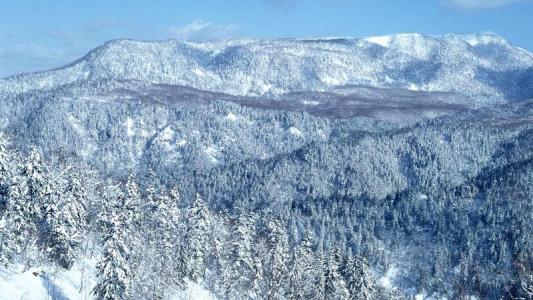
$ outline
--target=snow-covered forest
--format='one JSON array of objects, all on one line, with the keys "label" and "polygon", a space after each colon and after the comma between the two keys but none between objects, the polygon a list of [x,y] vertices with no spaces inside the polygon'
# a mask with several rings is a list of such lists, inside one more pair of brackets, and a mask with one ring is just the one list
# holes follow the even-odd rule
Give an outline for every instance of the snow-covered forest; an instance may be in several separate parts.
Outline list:
[{"label": "snow-covered forest", "polygon": [[508,299],[533,298],[533,86],[533,55],[492,34],[479,36],[402,34],[376,39],[242,40],[199,43],[178,41],[144,42],[129,40],[111,41],[63,68],[0,79],[0,289],[0,299]]},{"label": "snow-covered forest", "polygon": [[[366,259],[356,255],[343,255],[342,243],[326,249],[316,246],[316,238],[312,232],[305,232],[300,240],[289,240],[286,220],[274,215],[251,213],[244,203],[238,204],[234,212],[210,210],[199,194],[193,199],[182,199],[177,185],[167,188],[152,180],[156,178],[144,178],[145,187],[141,188],[133,175],[121,181],[105,180],[78,161],[56,158],[44,162],[36,148],[23,155],[10,148],[9,139],[4,135],[0,135],[1,232],[0,259],[5,269],[16,263],[27,269],[48,265],[70,269],[78,258],[94,255],[98,261],[96,265],[96,283],[89,292],[97,299],[163,299],[185,288],[189,281],[201,283],[214,295],[221,298],[242,299],[261,297],[276,299],[287,297],[293,299],[373,299],[377,297],[392,296],[394,292],[379,287]],[[48,276],[37,272],[34,276]]]},{"label": "snow-covered forest", "polygon": [[[4,271],[18,267],[21,272],[32,270],[34,276],[53,280],[59,270],[67,270],[80,261],[89,261],[75,285],[80,298],[89,297],[100,299],[164,299],[175,297],[194,284],[204,290],[209,297],[225,299],[391,299],[429,292],[426,296],[528,297],[532,294],[530,220],[532,189],[531,131],[526,123],[515,123],[528,115],[531,103],[513,109],[515,125],[503,127],[487,136],[481,131],[463,131],[461,123],[489,121],[501,118],[505,109],[468,114],[458,123],[457,117],[438,121],[436,128],[458,128],[446,138],[458,146],[465,137],[478,160],[484,160],[476,144],[492,153],[492,144],[511,138],[510,150],[496,155],[500,163],[456,186],[449,185],[456,175],[443,173],[442,167],[433,171],[431,165],[450,159],[434,151],[438,149],[425,147],[424,134],[410,135],[411,153],[403,158],[413,188],[388,195],[378,200],[369,187],[350,191],[359,181],[348,183],[350,176],[336,175],[338,189],[327,197],[318,182],[299,187],[306,197],[269,203],[270,208],[250,190],[262,181],[256,172],[273,168],[248,163],[246,176],[241,176],[242,166],[236,165],[220,173],[215,170],[198,177],[195,185],[210,195],[181,196],[180,185],[191,185],[190,179],[162,180],[154,172],[130,173],[122,178],[105,176],[74,157],[57,153],[44,160],[38,149],[20,150],[11,145],[9,136],[2,135],[0,140],[1,202],[1,260]],[[326,149],[317,157],[313,148],[295,152],[293,159],[308,161],[303,165],[312,166],[325,159],[331,162]],[[218,201],[216,196],[229,193],[224,187],[206,186],[201,182],[225,182],[242,195],[231,204]],[[386,152],[390,144],[366,136],[367,144]],[[429,133],[434,120],[423,126],[416,125],[411,130]],[[279,157],[276,161],[286,173],[291,167]],[[219,176],[241,178],[239,186]],[[404,129],[394,135],[395,144],[401,142]],[[369,161],[368,167],[384,170],[382,162],[375,166]],[[348,151],[357,145],[329,149]],[[364,163],[365,154],[359,154],[357,164]]]}]

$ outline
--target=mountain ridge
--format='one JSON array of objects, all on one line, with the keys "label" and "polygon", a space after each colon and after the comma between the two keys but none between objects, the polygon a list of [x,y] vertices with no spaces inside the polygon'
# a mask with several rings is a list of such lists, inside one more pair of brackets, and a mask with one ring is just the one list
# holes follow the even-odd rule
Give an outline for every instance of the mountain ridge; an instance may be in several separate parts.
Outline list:
[{"label": "mountain ridge", "polygon": [[[202,43],[174,41],[161,42],[111,41],[64,68],[0,80],[0,130],[12,137],[8,144],[0,133],[0,169],[8,170],[0,181],[0,211],[8,207],[7,216],[35,203],[45,203],[36,210],[54,214],[28,220],[40,231],[27,234],[28,239],[9,239],[14,248],[27,241],[36,241],[26,252],[14,253],[12,271],[0,266],[0,273],[7,278],[0,289],[11,291],[12,282],[35,282],[55,292],[74,284],[88,288],[75,290],[82,298],[102,286],[101,264],[113,250],[105,240],[113,218],[147,220],[124,227],[137,242],[121,237],[132,251],[124,266],[132,269],[131,288],[137,299],[160,299],[151,293],[178,294],[189,285],[166,280],[185,279],[215,298],[263,298],[271,277],[271,245],[275,244],[270,220],[276,221],[287,246],[280,264],[291,270],[310,272],[300,282],[317,283],[325,277],[327,265],[352,265],[344,257],[362,257],[375,299],[454,298],[499,299],[528,293],[518,289],[531,286],[531,246],[528,239],[533,191],[533,60],[530,54],[493,35],[430,37],[413,33],[371,39],[306,39],[217,41]],[[178,248],[203,239],[206,259],[195,263],[205,276],[191,277],[190,272],[162,273],[160,267],[170,262],[180,265],[201,248]],[[62,224],[74,219],[62,209],[74,203],[76,193],[91,218],[80,218],[83,228],[70,231],[50,230],[41,224]],[[254,273],[236,263],[234,245],[249,241],[246,261],[254,262]],[[253,278],[259,273],[253,296],[241,288],[226,287],[242,281],[224,274]],[[175,242],[168,244],[169,239],[153,240],[162,224],[173,224],[177,226],[168,230]],[[197,211],[204,211],[212,223],[195,233]],[[290,271],[283,271],[278,291],[282,296],[291,284]],[[295,266],[304,245],[311,258],[309,267]],[[154,201],[166,199],[158,210],[166,213],[173,202],[175,213],[154,216]],[[67,240],[69,257],[55,255],[63,250],[54,241]],[[90,276],[88,281],[73,279],[70,269]],[[164,243],[171,256],[154,256]],[[344,266],[337,277],[342,286],[347,281]],[[28,256],[36,268],[21,268]],[[3,233],[12,234],[17,223],[12,222]],[[28,186],[31,196],[15,196]],[[88,193],[79,193],[76,186],[87,188]],[[75,233],[63,238],[57,232]],[[64,173],[69,180],[56,181]]]},{"label": "mountain ridge", "polygon": [[34,89],[47,89],[78,81],[107,79],[124,80],[139,80],[154,84],[182,85],[208,91],[243,96],[277,95],[299,91],[327,91],[343,85],[365,85],[373,87],[461,93],[477,101],[494,102],[505,100],[522,100],[533,96],[533,55],[526,50],[512,46],[504,39],[494,34],[450,34],[437,36],[414,34],[399,34],[377,37],[357,38],[279,39],[251,39],[196,42],[174,40],[160,41],[140,41],[128,39],[112,40],[88,52],[85,56],[63,67],[47,71],[15,75],[0,80],[0,93],[18,93]]}]

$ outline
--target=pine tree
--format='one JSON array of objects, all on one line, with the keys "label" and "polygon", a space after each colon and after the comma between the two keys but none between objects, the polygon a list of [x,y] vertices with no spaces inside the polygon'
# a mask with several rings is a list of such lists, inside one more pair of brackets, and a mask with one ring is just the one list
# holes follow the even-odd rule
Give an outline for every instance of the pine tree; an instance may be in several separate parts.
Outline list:
[{"label": "pine tree", "polygon": [[[141,197],[139,188],[137,183],[134,178],[133,174],[130,174],[125,184],[125,201],[124,206],[126,213],[126,217],[131,224],[136,227],[140,227],[143,222],[143,218],[141,210]],[[131,240],[134,241],[140,237],[137,236],[131,236]]]},{"label": "pine tree", "polygon": [[315,255],[317,255],[313,262],[312,267],[311,273],[314,285],[309,289],[309,299],[317,300],[321,300],[325,299],[326,289],[326,274],[325,270],[327,269],[327,259],[322,248],[320,248]]},{"label": "pine tree", "polygon": [[160,265],[162,273],[170,279],[175,279],[181,275],[175,274],[175,269],[173,262],[174,247],[179,243],[179,228],[175,222],[176,218],[179,214],[179,210],[177,206],[177,202],[173,201],[169,196],[162,192],[157,197],[159,203],[156,213],[157,226],[159,238],[158,248],[160,257]]},{"label": "pine tree", "polygon": [[263,268],[261,259],[256,255],[252,255],[252,274],[250,286],[250,290],[248,293],[249,296],[253,298],[257,298],[258,295],[261,295],[261,287],[264,280]]},{"label": "pine tree", "polygon": [[38,247],[41,252],[46,252],[49,246],[48,241],[51,234],[51,224],[58,210],[58,198],[61,197],[56,180],[52,180],[47,167],[42,160],[41,156],[36,148],[32,148],[28,158],[22,168],[21,175],[27,183],[28,189],[28,194],[32,204],[37,212],[33,219],[38,231]]},{"label": "pine tree", "polygon": [[359,257],[355,258],[350,254],[346,261],[344,272],[343,272],[346,279],[347,287],[351,299],[362,299],[367,300],[376,299],[376,284],[371,270],[365,258]]},{"label": "pine tree", "polygon": [[288,240],[285,227],[281,223],[279,220],[270,220],[268,223],[268,250],[270,254],[267,263],[266,269],[267,274],[265,274],[267,279],[267,299],[281,299],[285,289],[284,283],[286,281],[284,280],[288,270]]},{"label": "pine tree", "polygon": [[9,196],[6,211],[4,215],[4,222],[1,233],[0,256],[2,265],[7,265],[13,262],[15,255],[21,254],[35,243],[37,231],[34,220],[38,214],[37,206],[33,204],[31,199],[28,194],[29,193],[27,183],[24,177],[20,176],[13,177],[13,183],[9,191]]},{"label": "pine tree", "polygon": [[186,229],[186,224],[181,207],[180,209],[181,199],[180,193],[177,187],[172,187],[166,199],[168,202],[167,207],[169,207],[168,217],[168,221],[171,226],[168,230],[171,234],[166,240],[175,246],[172,248],[165,248],[168,252],[164,255],[169,255],[172,263],[170,272],[173,274],[173,282],[182,290],[185,286],[185,282],[184,280],[188,274],[187,269],[190,264],[189,259],[184,242],[185,238],[184,237]]},{"label": "pine tree", "polygon": [[79,169],[69,174],[68,183],[68,187],[66,192],[71,198],[66,204],[70,217],[70,225],[75,229],[78,234],[83,235],[87,230],[89,221],[87,208],[89,203],[88,188],[88,175],[85,169]]},{"label": "pine tree", "polygon": [[182,238],[184,233],[186,229],[186,222],[184,213],[184,209],[182,207],[182,202],[181,195],[178,188],[174,186],[170,190],[168,194],[169,206],[172,207],[172,219],[173,223],[176,227],[180,238]]},{"label": "pine tree", "polygon": [[86,207],[87,203],[87,196],[85,188],[80,178],[81,170],[76,171],[68,174],[66,179],[61,182],[61,188],[57,189],[58,193],[52,197],[57,205],[62,208],[53,210],[54,214],[50,215],[47,222],[49,226],[48,238],[46,247],[47,257],[64,268],[69,269],[74,262],[76,256],[76,252],[87,229],[88,220]]},{"label": "pine tree", "polygon": [[13,168],[16,166],[14,161],[15,157],[8,149],[9,141],[5,135],[0,132],[0,218],[2,217],[6,209],[8,198],[9,188],[11,179],[13,175]]},{"label": "pine tree", "polygon": [[26,162],[22,169],[22,175],[27,180],[28,190],[28,194],[34,204],[39,207],[40,212],[43,217],[48,213],[46,205],[49,204],[46,198],[51,194],[51,188],[52,190],[51,182],[46,177],[46,168],[39,153],[36,148],[33,147]]},{"label": "pine tree", "polygon": [[149,185],[145,191],[144,200],[142,206],[143,231],[144,237],[144,242],[147,247],[156,247],[155,244],[158,238],[157,233],[157,213],[161,204],[157,201],[159,200],[156,195],[157,191],[153,185]]},{"label": "pine tree", "polygon": [[184,238],[185,253],[189,258],[187,261],[187,274],[190,279],[196,281],[203,278],[205,270],[205,259],[208,251],[209,241],[208,242],[210,223],[210,217],[206,206],[199,194],[196,194],[196,198],[187,212],[187,229]]},{"label": "pine tree", "polygon": [[226,296],[226,291],[225,287],[231,286],[229,280],[231,271],[229,266],[231,247],[227,247],[227,243],[230,239],[229,224],[229,217],[226,211],[223,211],[213,217],[211,224],[211,237],[210,254],[208,258],[208,266],[211,271],[209,274],[210,276],[205,280],[209,283],[210,290],[220,297]]},{"label": "pine tree", "polygon": [[124,230],[119,217],[114,214],[109,217],[107,228],[108,232],[104,236],[103,259],[97,265],[97,275],[99,280],[93,291],[94,295],[99,299],[129,299],[129,291],[131,272],[126,258],[129,251],[125,243],[122,231]]},{"label": "pine tree", "polygon": [[7,149],[9,141],[3,133],[0,133],[0,264],[7,265],[12,259],[11,255],[14,251],[12,241],[8,240],[10,238],[8,232],[9,228],[6,228],[9,216],[6,214],[6,210],[9,208],[8,203],[9,202],[10,184],[13,174],[14,161],[14,155]]},{"label": "pine tree", "polygon": [[339,264],[341,260],[340,251],[337,247],[335,250],[331,252],[326,264],[324,272],[325,284],[324,295],[325,299],[349,299],[349,294],[344,279],[341,275],[339,271]]},{"label": "pine tree", "polygon": [[[152,265],[150,273],[158,275],[151,277],[152,286],[149,297],[153,299],[164,298],[164,290],[161,286],[174,286],[183,287],[183,278],[186,276],[181,267],[181,263],[174,259],[176,254],[175,247],[179,245],[179,234],[177,226],[175,222],[175,217],[178,213],[177,202],[173,201],[164,191],[157,193],[150,191],[154,194],[149,196],[150,200],[149,221],[147,225],[150,231],[152,252],[151,255]],[[184,255],[182,253],[177,254]]]},{"label": "pine tree", "polygon": [[154,254],[146,252],[154,249],[145,244],[144,236],[145,230],[144,224],[146,223],[142,210],[141,192],[133,173],[130,173],[127,179],[121,186],[123,196],[123,213],[124,223],[128,225],[128,234],[124,236],[124,244],[130,249],[127,261],[131,272],[130,281],[135,282],[137,287],[144,291],[146,287],[144,284],[144,280],[143,276],[147,275],[143,271],[146,267],[147,262]]},{"label": "pine tree", "polygon": [[187,251],[187,247],[181,242],[176,248],[173,259],[174,263],[173,268],[174,266],[175,282],[179,289],[185,289],[185,279],[188,273],[188,269],[191,263],[186,251]]},{"label": "pine tree", "polygon": [[294,251],[293,254],[288,275],[288,279],[287,296],[291,299],[308,299],[312,294],[315,282],[313,263],[314,263],[312,245],[311,235],[308,231],[304,236],[301,242]]},{"label": "pine tree", "polygon": [[97,265],[97,272],[98,284],[93,288],[93,293],[97,299],[107,299],[111,300],[122,299],[130,299],[130,288],[132,277],[132,273],[129,260],[130,252],[128,245],[129,236],[133,227],[131,214],[128,210],[129,201],[127,196],[118,188],[113,186],[109,186],[105,194],[107,202],[109,206],[107,213],[101,217],[103,236],[103,249],[102,258]]},{"label": "pine tree", "polygon": [[255,227],[255,219],[249,212],[241,208],[237,218],[234,223],[231,234],[231,252],[229,265],[231,269],[230,274],[231,276],[228,282],[232,285],[225,287],[226,293],[231,298],[245,295],[254,289],[254,279],[262,275],[255,269],[259,264],[259,262],[253,260],[252,253],[252,249]]},{"label": "pine tree", "polygon": [[44,169],[40,156],[36,149],[32,149],[30,156],[24,163],[17,166],[17,171],[13,178],[9,188],[6,209],[4,216],[0,249],[0,255],[1,263],[6,265],[13,261],[14,257],[23,253],[28,249],[33,247],[38,237],[38,226],[42,218],[42,208],[41,210],[42,199],[47,195],[47,191],[45,190]]}]

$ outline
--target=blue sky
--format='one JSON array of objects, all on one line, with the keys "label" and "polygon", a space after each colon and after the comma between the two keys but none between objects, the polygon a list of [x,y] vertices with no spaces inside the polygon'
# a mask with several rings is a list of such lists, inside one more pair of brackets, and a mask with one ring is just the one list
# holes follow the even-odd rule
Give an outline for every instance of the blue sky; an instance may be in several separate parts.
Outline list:
[{"label": "blue sky", "polygon": [[200,0],[190,1],[164,0],[142,1],[97,0],[85,1],[59,0],[0,0],[0,77],[18,73],[40,70],[61,66],[80,57],[88,51],[108,40],[117,38],[154,39],[167,39],[172,38],[198,40],[222,38],[259,38],[337,36],[357,37],[405,32],[416,32],[432,34],[478,32],[491,31],[501,35],[517,46],[533,51],[533,0],[301,0]]}]

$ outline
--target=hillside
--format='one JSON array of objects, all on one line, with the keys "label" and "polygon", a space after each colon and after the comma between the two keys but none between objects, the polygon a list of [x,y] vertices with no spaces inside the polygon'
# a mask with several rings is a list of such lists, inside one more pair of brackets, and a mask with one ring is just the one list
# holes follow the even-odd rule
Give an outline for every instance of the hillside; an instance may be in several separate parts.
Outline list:
[{"label": "hillside", "polygon": [[78,60],[54,70],[12,76],[0,80],[0,264],[0,288],[21,297],[151,299],[210,297],[218,299],[357,299],[460,298],[495,299],[533,296],[531,226],[533,183],[533,55],[490,33],[467,35],[442,35],[401,34],[357,39],[336,38],[214,41],[210,42],[114,40],[102,45]]},{"label": "hillside", "polygon": [[1,90],[19,93],[33,89],[47,89],[84,80],[136,80],[148,83],[180,85],[208,91],[239,95],[275,95],[296,91],[326,91],[338,86],[358,85],[428,91],[458,92],[472,97],[473,101],[519,100],[533,97],[533,91],[530,84],[533,77],[533,56],[528,51],[511,46],[501,37],[489,33],[477,35],[458,35],[428,36],[417,34],[405,34],[359,39],[332,38],[328,39],[237,40],[197,43],[171,40],[162,42],[123,40],[112,41],[90,52],[82,58],[64,67],[55,70],[31,74],[19,75],[4,79],[0,83]]}]

